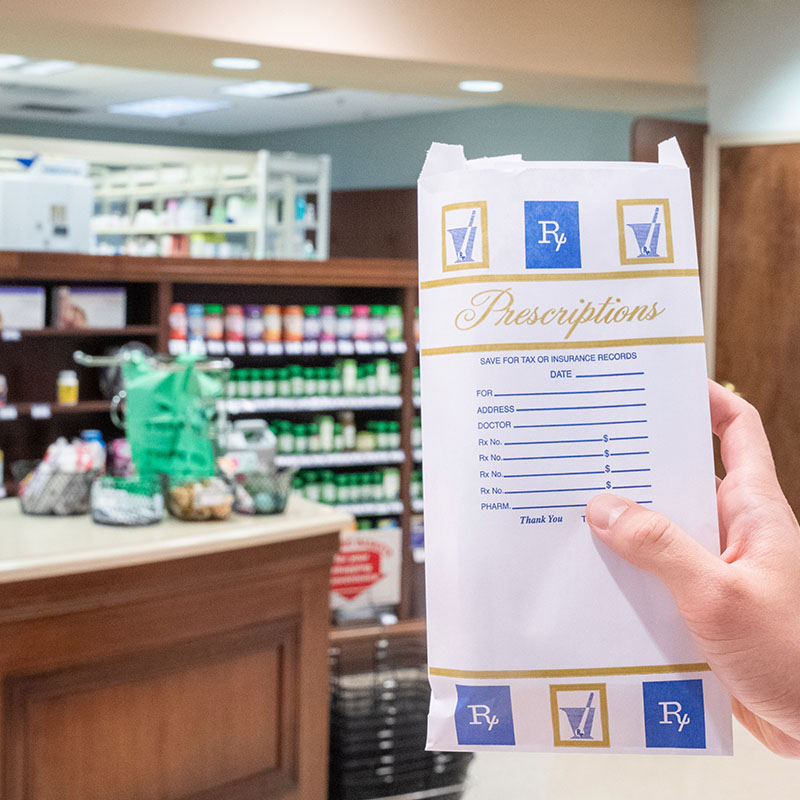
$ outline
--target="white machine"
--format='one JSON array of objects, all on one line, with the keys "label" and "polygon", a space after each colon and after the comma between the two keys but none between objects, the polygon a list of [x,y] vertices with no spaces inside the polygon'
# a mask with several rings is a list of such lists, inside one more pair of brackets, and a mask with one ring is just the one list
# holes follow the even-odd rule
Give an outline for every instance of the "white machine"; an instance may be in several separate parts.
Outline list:
[{"label": "white machine", "polygon": [[76,159],[60,159],[39,157],[26,170],[19,172],[0,173],[0,250],[74,252],[89,252],[91,239],[90,227],[93,199],[93,189],[86,162]]}]

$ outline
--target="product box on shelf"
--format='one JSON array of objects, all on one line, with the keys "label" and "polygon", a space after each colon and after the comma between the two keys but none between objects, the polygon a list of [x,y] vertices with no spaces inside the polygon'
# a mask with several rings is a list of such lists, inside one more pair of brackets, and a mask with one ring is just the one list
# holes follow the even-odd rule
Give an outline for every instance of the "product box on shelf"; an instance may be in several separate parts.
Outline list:
[{"label": "product box on shelf", "polygon": [[43,287],[0,286],[0,331],[42,329],[45,325],[45,293]]},{"label": "product box on shelf", "polygon": [[122,287],[86,287],[58,286],[53,289],[52,297],[53,303],[53,327],[62,330],[74,330],[88,328],[123,328],[126,324],[126,290]]}]

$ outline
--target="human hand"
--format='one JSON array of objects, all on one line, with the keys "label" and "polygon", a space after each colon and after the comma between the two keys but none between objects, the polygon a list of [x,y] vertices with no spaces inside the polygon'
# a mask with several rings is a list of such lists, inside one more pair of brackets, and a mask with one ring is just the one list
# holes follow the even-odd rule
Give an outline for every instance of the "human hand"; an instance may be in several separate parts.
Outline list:
[{"label": "human hand", "polygon": [[716,486],[722,556],[713,555],[666,517],[626,499],[608,493],[594,497],[587,506],[587,520],[594,535],[620,557],[660,578],[670,591],[696,643],[715,674],[732,695],[734,716],[770,750],[783,756],[800,757],[800,527],[778,484],[770,449],[758,412],[750,404],[709,380],[712,431],[719,437],[726,476]]}]

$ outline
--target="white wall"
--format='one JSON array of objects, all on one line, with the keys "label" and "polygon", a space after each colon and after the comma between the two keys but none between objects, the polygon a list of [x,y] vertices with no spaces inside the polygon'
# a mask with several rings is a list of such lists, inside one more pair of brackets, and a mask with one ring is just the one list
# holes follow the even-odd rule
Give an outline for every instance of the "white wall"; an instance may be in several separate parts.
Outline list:
[{"label": "white wall", "polygon": [[704,0],[701,12],[701,77],[708,87],[707,113],[712,132],[719,134],[744,134],[800,132],[800,0]]}]

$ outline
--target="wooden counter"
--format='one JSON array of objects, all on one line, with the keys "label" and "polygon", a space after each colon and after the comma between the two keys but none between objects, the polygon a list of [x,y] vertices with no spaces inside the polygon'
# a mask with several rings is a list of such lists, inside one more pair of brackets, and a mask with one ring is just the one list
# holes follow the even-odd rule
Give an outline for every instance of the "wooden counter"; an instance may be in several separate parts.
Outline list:
[{"label": "wooden counter", "polygon": [[349,515],[293,497],[285,515],[203,523],[165,522],[157,526],[127,529],[98,526],[86,518],[23,517],[15,500],[0,501],[0,642],[2,799],[7,800],[227,800],[266,798],[324,800],[327,786],[328,682],[327,652],[329,567],[338,544],[338,532],[350,524]]}]

